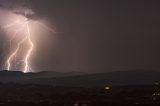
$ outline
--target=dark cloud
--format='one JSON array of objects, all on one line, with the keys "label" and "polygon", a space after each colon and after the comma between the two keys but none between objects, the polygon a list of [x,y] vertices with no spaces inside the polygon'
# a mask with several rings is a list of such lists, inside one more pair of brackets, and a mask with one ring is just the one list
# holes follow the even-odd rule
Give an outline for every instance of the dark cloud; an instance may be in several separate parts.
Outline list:
[{"label": "dark cloud", "polygon": [[22,15],[29,18],[30,19],[37,19],[37,18],[33,10],[32,11],[30,4],[32,3],[28,0],[0,0],[0,8],[2,9],[11,11],[16,14],[21,15]]},{"label": "dark cloud", "polygon": [[21,7],[27,7],[28,3],[27,4],[26,0],[0,0],[0,7],[2,7],[2,8],[11,10],[14,9]]}]

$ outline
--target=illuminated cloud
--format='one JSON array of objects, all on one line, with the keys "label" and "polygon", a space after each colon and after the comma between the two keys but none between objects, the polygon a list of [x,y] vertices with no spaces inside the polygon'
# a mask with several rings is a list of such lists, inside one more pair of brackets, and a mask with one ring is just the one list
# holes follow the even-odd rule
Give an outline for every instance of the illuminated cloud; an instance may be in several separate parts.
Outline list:
[{"label": "illuminated cloud", "polygon": [[33,10],[25,6],[17,4],[10,7],[10,2],[8,5],[7,2],[2,2],[4,3],[0,5],[1,8],[0,11],[1,18],[0,16],[0,22],[1,30],[3,30],[7,36],[9,42],[8,42],[10,47],[6,47],[6,51],[8,48],[10,49],[8,53],[8,55],[4,63],[4,69],[8,70],[8,71],[12,70],[16,70],[25,72],[32,72],[35,70],[30,67],[32,67],[31,63],[32,57],[32,53],[33,55],[36,46],[35,45],[35,39],[38,39],[43,32],[41,30],[41,29],[45,30],[45,32],[50,32],[55,33],[55,31],[48,27],[46,21],[34,18],[35,16],[35,14]]}]

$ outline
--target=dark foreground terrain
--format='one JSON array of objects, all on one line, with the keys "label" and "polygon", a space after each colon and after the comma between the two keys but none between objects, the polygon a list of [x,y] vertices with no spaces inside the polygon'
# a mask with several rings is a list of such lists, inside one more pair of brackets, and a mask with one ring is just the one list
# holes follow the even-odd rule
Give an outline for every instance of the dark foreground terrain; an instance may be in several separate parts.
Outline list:
[{"label": "dark foreground terrain", "polygon": [[103,73],[87,74],[70,72],[70,73],[47,72],[31,73],[24,73],[17,71],[7,71],[3,70],[5,71],[0,71],[0,105],[4,105],[29,106],[33,105],[42,106],[82,106],[140,106],[144,106],[148,105],[155,106],[160,106],[160,86],[158,82],[160,81],[160,72],[151,70],[145,71],[141,70],[127,71],[122,71]]},{"label": "dark foreground terrain", "polygon": [[98,87],[58,87],[46,85],[23,84],[9,83],[0,83],[0,105],[21,105],[26,106],[35,105],[39,106],[43,105],[48,106],[46,105],[57,106],[124,106],[128,106],[132,105],[145,106],[147,105],[158,106],[160,105],[160,89],[158,84],[153,85],[149,86],[148,85],[134,86],[109,86],[109,85]]}]

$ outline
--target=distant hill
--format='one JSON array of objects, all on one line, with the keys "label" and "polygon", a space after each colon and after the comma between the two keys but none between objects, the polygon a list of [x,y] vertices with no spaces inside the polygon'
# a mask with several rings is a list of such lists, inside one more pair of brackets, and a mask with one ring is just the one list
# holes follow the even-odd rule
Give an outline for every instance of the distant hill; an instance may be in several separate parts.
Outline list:
[{"label": "distant hill", "polygon": [[103,86],[108,84],[113,85],[142,85],[153,84],[156,82],[160,82],[160,73],[159,71],[147,70],[132,70],[130,71],[125,71],[109,72],[101,73],[87,74],[87,75],[71,72],[72,73],[67,73],[49,72],[29,73],[25,73],[27,74],[17,71],[0,71],[0,82],[8,82],[21,83],[40,84],[44,84],[58,86]]},{"label": "distant hill", "polygon": [[9,82],[24,83],[30,81],[33,79],[42,79],[42,80],[46,78],[55,78],[59,77],[57,78],[69,76],[82,75],[82,73],[74,72],[58,72],[46,71],[34,73],[32,72],[28,73],[24,73],[19,71],[13,71],[1,70],[0,73],[0,82]]}]

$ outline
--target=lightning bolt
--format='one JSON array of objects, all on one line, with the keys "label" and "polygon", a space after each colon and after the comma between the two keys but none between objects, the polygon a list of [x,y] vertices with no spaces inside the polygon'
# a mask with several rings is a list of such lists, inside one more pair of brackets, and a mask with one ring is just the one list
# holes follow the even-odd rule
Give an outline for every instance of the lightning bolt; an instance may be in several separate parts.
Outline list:
[{"label": "lightning bolt", "polygon": [[37,24],[50,31],[53,33],[58,33],[54,31],[54,30],[40,22],[36,22]]},{"label": "lightning bolt", "polygon": [[7,70],[9,71],[11,68],[11,61],[14,56],[16,56],[18,51],[19,51],[20,45],[24,42],[26,38],[23,39],[19,42],[15,51],[11,54],[7,60]]},{"label": "lightning bolt", "polygon": [[[11,48],[11,43],[12,41],[16,36],[24,27],[25,26],[26,26],[27,32],[27,37],[26,37],[20,41],[17,45],[17,47],[14,51],[14,53],[13,51],[7,60],[6,64],[7,62],[7,70],[11,70],[11,61],[13,60],[14,56],[16,60],[16,55],[17,55],[21,45],[23,44],[25,40],[27,40],[30,46],[30,48],[28,50],[24,60],[24,67],[23,72],[26,72],[24,73],[32,71],[31,70],[31,68],[29,64],[29,60],[33,51],[34,47],[34,44],[31,39],[31,35],[29,26],[29,22],[27,22],[21,27],[23,28],[21,28],[15,32],[12,38],[11,40],[10,38],[10,50]],[[11,24],[8,26],[12,27],[12,25],[16,24],[14,23],[15,24]],[[17,65],[18,64],[14,65],[17,66]],[[17,70],[17,67],[16,68]]]},{"label": "lightning bolt", "polygon": [[[23,65],[22,70],[24,73],[31,72],[33,71],[30,65],[30,62],[32,54],[35,48],[35,45],[33,41],[32,36],[33,36],[32,33],[31,28],[34,26],[30,26],[35,22],[37,22],[36,25],[36,26],[41,27],[43,27],[43,29],[49,31],[53,33],[56,33],[53,29],[49,27],[45,24],[42,23],[38,21],[39,22],[32,20],[28,20],[28,19],[24,17],[25,18],[21,18],[24,20],[18,20],[12,23],[2,26],[3,29],[9,34],[10,34],[14,31],[13,35],[12,36],[9,41],[10,45],[10,54],[5,62],[5,69],[9,70],[7,71],[13,70],[13,65],[16,70],[19,69],[18,65],[22,63]],[[22,38],[18,42],[15,49],[12,52],[11,48],[12,50],[12,41],[15,40],[17,41],[16,37],[17,38],[19,37],[17,37],[21,32],[22,31],[26,31],[23,34]],[[22,58],[21,56],[22,59],[18,60],[17,58],[18,54],[23,46],[26,48],[27,47],[27,49],[25,54]],[[23,44],[27,44],[27,46],[23,45]],[[34,30],[33,28],[32,30]]]},{"label": "lightning bolt", "polygon": [[[16,50],[11,54],[7,60],[7,70],[10,70],[11,66],[11,62],[12,58],[16,55],[20,47],[21,43],[25,42],[24,41],[23,39],[22,41],[18,43]],[[15,37],[17,34],[18,33],[23,29],[23,27],[21,28],[15,32],[11,40],[10,41],[10,49],[11,51],[11,47],[12,41]],[[10,27],[16,23],[14,23],[6,26],[10,26]]]},{"label": "lightning bolt", "polygon": [[15,26],[19,21],[18,20],[13,23],[9,24],[8,24],[2,27],[4,29],[5,29]]},{"label": "lightning bolt", "polygon": [[24,73],[31,71],[30,69],[31,69],[30,65],[29,64],[29,59],[31,55],[31,53],[32,53],[34,48],[34,44],[31,39],[31,35],[29,25],[29,21],[27,24],[27,31],[28,33],[27,38],[30,45],[30,47],[25,57],[25,66],[23,72],[26,72]]}]

